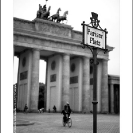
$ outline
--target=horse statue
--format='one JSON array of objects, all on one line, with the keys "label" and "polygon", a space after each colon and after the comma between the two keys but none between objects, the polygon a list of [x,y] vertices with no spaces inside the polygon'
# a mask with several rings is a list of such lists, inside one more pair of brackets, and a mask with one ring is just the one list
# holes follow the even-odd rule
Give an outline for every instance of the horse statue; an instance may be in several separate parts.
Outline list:
[{"label": "horse statue", "polygon": [[49,15],[50,15],[50,11],[51,7],[50,5],[47,11],[46,9],[46,13],[45,10],[43,13],[42,11],[41,18],[47,20]]},{"label": "horse statue", "polygon": [[57,23],[61,23],[60,22],[68,19],[67,18],[68,11],[65,11],[63,15],[64,16],[59,16],[57,19]]},{"label": "horse statue", "polygon": [[56,20],[59,16],[59,11],[61,11],[60,7],[57,11],[57,13],[49,17],[49,20],[53,20],[52,21]]},{"label": "horse statue", "polygon": [[43,13],[43,9],[41,5],[39,3],[39,10],[37,12],[37,18],[41,18],[41,14]]}]

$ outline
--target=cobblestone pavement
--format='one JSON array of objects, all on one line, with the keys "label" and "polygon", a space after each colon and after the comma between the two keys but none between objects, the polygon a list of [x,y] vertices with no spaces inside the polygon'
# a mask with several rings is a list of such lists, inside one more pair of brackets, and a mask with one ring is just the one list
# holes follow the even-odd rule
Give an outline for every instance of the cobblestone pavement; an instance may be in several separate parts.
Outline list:
[{"label": "cobblestone pavement", "polygon": [[[58,113],[40,113],[42,114],[36,113],[31,113],[25,114],[21,113],[17,113],[16,117],[18,122],[19,121],[27,122],[28,121],[34,123],[33,125],[21,126],[16,126],[16,133],[93,133],[93,115],[91,114],[71,114],[72,122],[72,126],[71,128],[67,127],[69,126],[63,127],[62,122],[62,114]],[[120,133],[119,128],[120,128],[119,125],[120,120],[119,119],[119,115],[108,115],[98,114],[97,117],[97,133]]]}]

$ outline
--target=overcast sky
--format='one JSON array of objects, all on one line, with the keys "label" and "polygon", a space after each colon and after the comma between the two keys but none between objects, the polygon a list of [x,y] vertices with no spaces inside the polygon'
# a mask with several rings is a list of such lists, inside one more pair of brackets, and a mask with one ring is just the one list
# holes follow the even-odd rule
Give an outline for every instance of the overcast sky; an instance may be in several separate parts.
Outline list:
[{"label": "overcast sky", "polygon": [[[56,12],[59,7],[61,8],[60,15],[64,15],[63,14],[67,9],[69,13],[67,17],[68,21],[67,24],[72,26],[75,30],[82,31],[82,27],[81,24],[84,20],[86,24],[90,23],[91,12],[94,12],[98,14],[98,18],[100,21],[100,25],[103,29],[106,28],[108,32],[107,37],[107,45],[108,45],[115,48],[114,49],[109,55],[108,70],[108,74],[116,75],[120,75],[120,60],[119,62],[120,56],[120,50],[119,52],[120,46],[120,35],[119,37],[120,31],[120,27],[119,29],[120,23],[120,16],[119,12],[120,8],[120,1],[118,0],[81,0],[83,1],[77,0],[49,0],[47,1],[47,7],[51,6],[51,12],[50,10],[51,15],[56,13]],[[21,18],[22,19],[31,20],[35,19],[37,10],[39,9],[39,4],[43,5],[46,4],[45,0],[14,0],[13,3],[13,17]],[[17,68],[17,61],[15,58],[14,65],[14,70],[15,68],[14,75],[14,82],[16,82]],[[41,70],[43,71],[45,66],[42,62],[40,65],[40,72]],[[44,74],[40,76],[40,82],[44,82]]]}]

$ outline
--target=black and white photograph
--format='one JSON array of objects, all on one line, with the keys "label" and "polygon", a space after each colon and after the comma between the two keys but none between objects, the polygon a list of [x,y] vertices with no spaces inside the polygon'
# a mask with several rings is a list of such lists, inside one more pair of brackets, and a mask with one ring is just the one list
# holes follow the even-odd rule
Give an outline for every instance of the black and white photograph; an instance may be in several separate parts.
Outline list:
[{"label": "black and white photograph", "polygon": [[[6,123],[12,127],[10,132],[17,133],[120,133],[131,132],[132,122],[131,124],[132,103],[132,88],[129,83],[132,83],[131,75],[127,75],[132,73],[131,50],[132,41],[130,43],[131,32],[127,30],[132,20],[128,20],[127,16],[130,9],[126,8],[127,12],[121,9],[121,5],[125,5],[121,2],[124,0],[85,0],[81,1],[71,0],[13,0],[11,4],[5,3],[5,5],[11,6],[11,15],[9,9],[8,13],[3,11],[4,26],[2,26],[3,34],[1,35],[6,35],[2,42],[2,56],[5,56],[2,62],[6,62],[1,73],[4,75],[2,86],[2,106],[4,115],[2,116],[4,128],[8,128]],[[123,16],[126,21],[120,21]],[[8,21],[8,17],[13,20]],[[9,28],[8,22],[12,26]],[[10,119],[11,124],[7,123]],[[8,114],[10,117],[4,117]],[[10,29],[12,32],[7,33]],[[11,84],[11,88],[7,86]],[[10,81],[7,81],[7,76]],[[10,48],[7,47],[11,44]],[[121,40],[121,38],[126,40]]]}]

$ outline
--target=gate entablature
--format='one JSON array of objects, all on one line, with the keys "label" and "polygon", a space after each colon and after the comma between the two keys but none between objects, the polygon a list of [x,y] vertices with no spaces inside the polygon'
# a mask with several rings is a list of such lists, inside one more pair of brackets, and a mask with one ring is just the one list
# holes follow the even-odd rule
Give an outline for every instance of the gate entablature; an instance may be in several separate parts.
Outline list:
[{"label": "gate entablature", "polygon": [[[82,49],[81,45],[82,37],[82,32],[76,31],[69,25],[61,24],[46,20],[36,19],[32,21],[25,20],[17,18],[14,18],[14,46],[21,46],[29,48],[36,48],[41,50],[45,50],[62,53],[66,53],[83,56],[92,57],[91,52],[90,50]],[[109,53],[105,54],[101,52],[98,57],[99,58],[104,59],[108,59],[108,54]],[[107,47],[110,48],[112,51],[112,48],[111,47]]]},{"label": "gate entablature", "polygon": [[74,28],[69,25],[62,24],[53,22],[53,21],[44,20],[40,19],[37,18],[32,21],[20,19],[18,18],[14,18],[14,29],[21,29],[29,31],[38,32],[42,34],[46,34],[58,36],[68,38],[72,38],[72,30]]},{"label": "gate entablature", "polygon": [[51,34],[57,36],[68,38],[71,38],[72,34],[72,30],[73,28],[71,26],[63,24],[52,22],[54,21],[43,20],[39,19],[36,19],[32,21],[35,23],[35,28],[37,32],[40,32],[46,34]]}]

